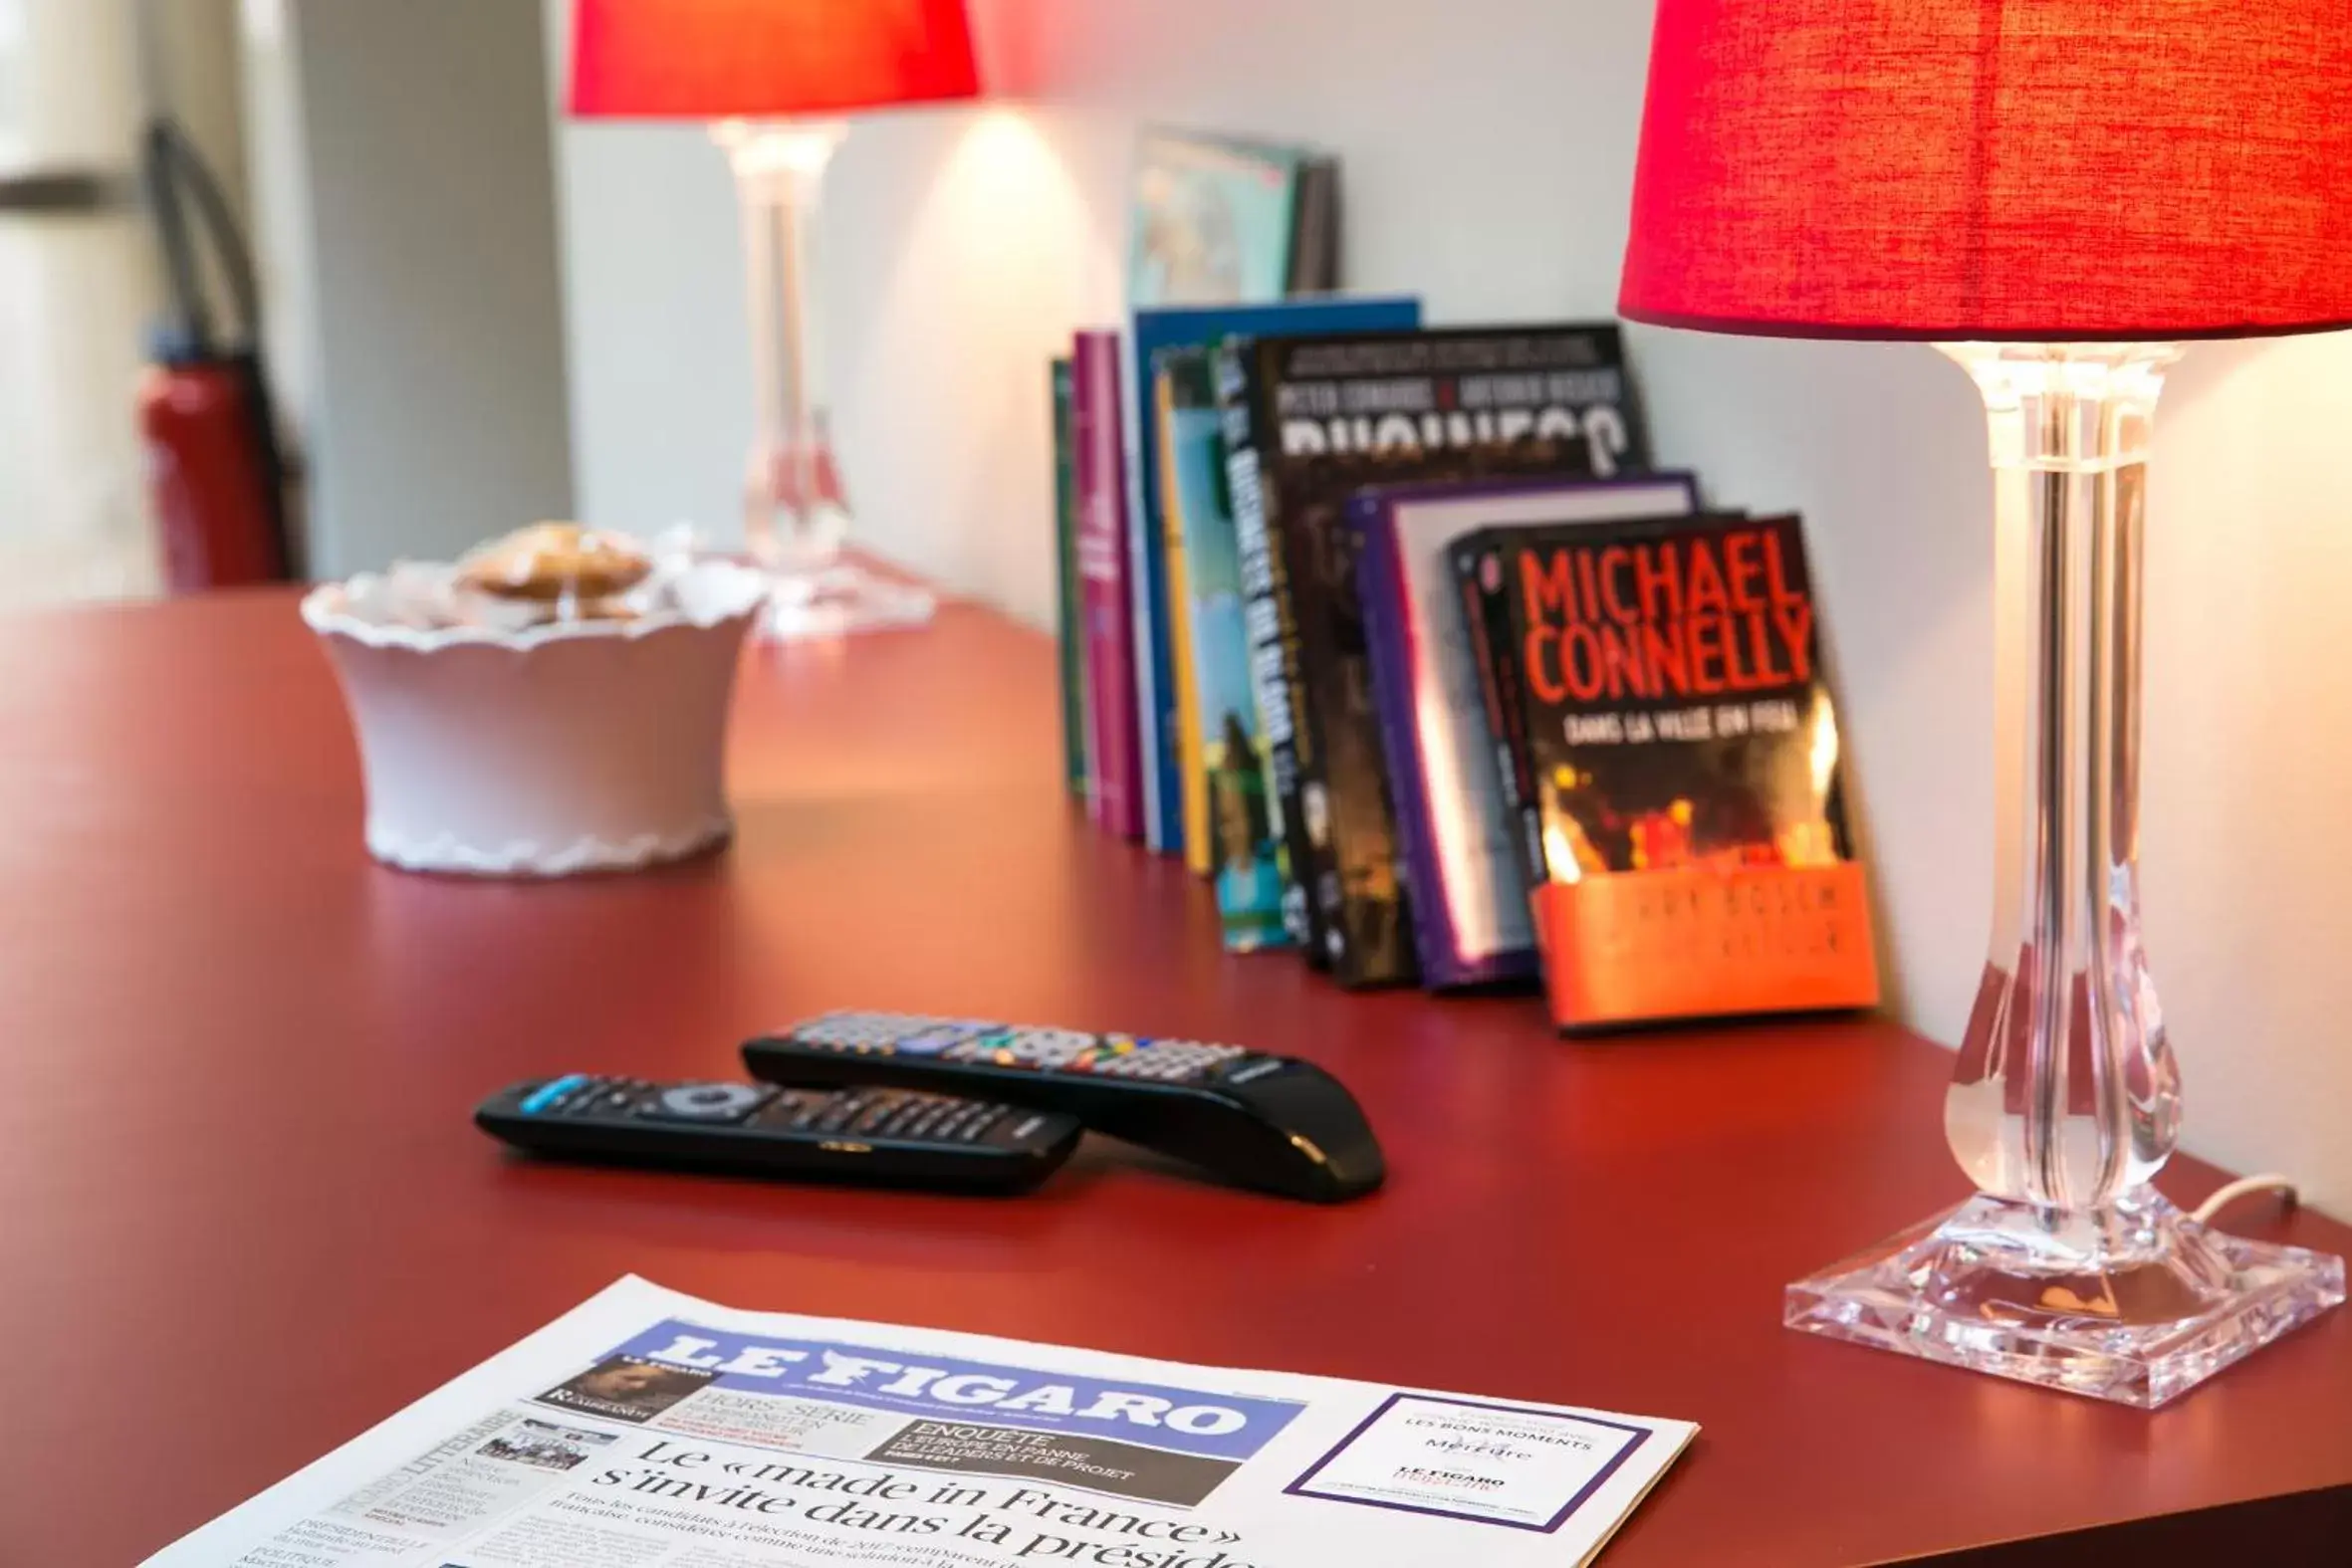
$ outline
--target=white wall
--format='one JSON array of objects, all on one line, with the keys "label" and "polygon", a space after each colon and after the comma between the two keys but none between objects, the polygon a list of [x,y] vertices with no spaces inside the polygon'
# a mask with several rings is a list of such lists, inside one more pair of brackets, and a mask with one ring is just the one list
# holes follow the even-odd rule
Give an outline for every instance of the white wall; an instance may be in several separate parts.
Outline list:
[{"label": "white wall", "polygon": [[[108,211],[69,216],[0,215],[0,604],[9,607],[64,598],[128,596],[152,591],[158,562],[146,521],[141,453],[136,438],[131,392],[160,294],[153,245],[140,212],[126,203]],[[135,169],[140,107],[130,0],[0,0],[0,66],[14,85],[0,97],[0,163],[126,175]]]},{"label": "white wall", "polygon": [[303,69],[292,21],[293,0],[239,0],[241,106],[247,155],[244,173],[252,219],[249,232],[264,308],[263,342],[279,418],[298,452],[308,454],[322,375],[316,274],[305,117]]},{"label": "white wall", "polygon": [[[861,124],[839,157],[824,298],[845,467],[869,540],[1036,620],[1051,614],[1045,358],[1074,325],[1115,316],[1126,151],[1137,123],[1158,120],[1318,139],[1343,154],[1349,279],[1364,289],[1419,289],[1439,323],[1607,314],[1615,300],[1651,7],[1631,0],[975,0],[987,64],[1010,108]],[[2146,884],[2152,949],[2190,1083],[2190,1147],[2226,1163],[2295,1172],[2341,1212],[2352,1210],[2352,1069],[2332,966],[2352,941],[2352,820],[2335,799],[2352,758],[2352,715],[2332,622],[2352,544],[2338,525],[2352,480],[2334,459],[2352,411],[2352,337],[2196,350],[2168,394],[2151,566]],[[1991,853],[1989,541],[1981,416],[1966,377],[1927,347],[1785,343],[1637,330],[1632,343],[1661,461],[1696,466],[1724,501],[1807,514],[1900,1005],[1931,1035],[1956,1037],[1983,962]],[[751,418],[730,197],[722,164],[691,129],[571,126],[561,136],[580,500],[587,516],[632,526],[686,517],[726,527]]]},{"label": "white wall", "polygon": [[150,86],[197,146],[241,222],[249,221],[250,206],[243,105],[239,0],[145,0],[140,21],[153,30],[153,81]]},{"label": "white wall", "polygon": [[381,566],[396,557],[446,558],[489,536],[574,510],[546,60],[538,10],[525,0],[244,0],[247,94],[261,266],[272,297],[270,345],[308,464],[310,568],[322,577]]}]

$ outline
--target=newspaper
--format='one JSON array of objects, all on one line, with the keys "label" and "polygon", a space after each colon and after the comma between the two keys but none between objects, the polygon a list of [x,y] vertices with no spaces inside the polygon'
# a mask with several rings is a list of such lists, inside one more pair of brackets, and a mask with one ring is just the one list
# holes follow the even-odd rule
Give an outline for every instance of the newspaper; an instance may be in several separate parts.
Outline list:
[{"label": "newspaper", "polygon": [[1205,1368],[970,1335],[781,1314],[736,1312],[629,1277],[271,1489],[149,1559],[150,1568],[971,1568],[1024,1564],[1124,1568],[1422,1568],[1429,1564],[1559,1565],[1587,1562],[1696,1434],[1687,1424],[1312,1377]]}]

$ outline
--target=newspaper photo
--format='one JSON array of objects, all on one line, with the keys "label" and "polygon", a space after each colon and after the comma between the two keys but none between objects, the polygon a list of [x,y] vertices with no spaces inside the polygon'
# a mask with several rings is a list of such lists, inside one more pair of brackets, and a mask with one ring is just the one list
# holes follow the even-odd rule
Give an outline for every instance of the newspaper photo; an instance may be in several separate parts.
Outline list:
[{"label": "newspaper photo", "polygon": [[1690,1424],[1314,1377],[1199,1367],[946,1332],[725,1308],[630,1277],[148,1561],[150,1568],[962,1568],[1054,1563],[1105,1568],[1422,1568],[1429,1564],[1571,1565],[1589,1561],[1696,1434]]}]

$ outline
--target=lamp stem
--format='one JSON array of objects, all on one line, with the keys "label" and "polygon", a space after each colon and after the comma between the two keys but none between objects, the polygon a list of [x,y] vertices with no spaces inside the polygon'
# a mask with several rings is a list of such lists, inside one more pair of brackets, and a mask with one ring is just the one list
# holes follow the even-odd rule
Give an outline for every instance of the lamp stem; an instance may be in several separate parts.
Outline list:
[{"label": "lamp stem", "polygon": [[2140,752],[2141,578],[2147,464],[2155,405],[2177,345],[1958,344],[1946,349],[1973,373],[1987,402],[1996,486],[1997,878],[1991,951],[1947,1102],[1947,1137],[1961,1166],[1983,1193],[2056,1211],[2102,1210],[2152,1179],[2174,1150],[2180,1121],[2180,1084],[2142,947],[2136,854]]},{"label": "lamp stem", "polygon": [[756,429],[744,485],[745,545],[756,560],[773,570],[819,572],[836,560],[850,520],[829,438],[829,417],[808,301],[812,259],[824,171],[846,128],[837,121],[725,121],[713,134],[730,158],[738,187],[753,353]]}]

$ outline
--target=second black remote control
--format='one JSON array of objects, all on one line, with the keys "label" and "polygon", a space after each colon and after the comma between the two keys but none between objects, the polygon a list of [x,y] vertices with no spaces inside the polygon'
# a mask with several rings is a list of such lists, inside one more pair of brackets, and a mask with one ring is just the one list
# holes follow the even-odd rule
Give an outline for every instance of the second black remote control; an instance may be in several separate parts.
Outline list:
[{"label": "second black remote control", "polygon": [[746,1043],[744,1057],[754,1076],[776,1083],[877,1083],[985,1096],[1075,1116],[1088,1128],[1192,1162],[1242,1185],[1315,1202],[1345,1201],[1375,1191],[1386,1175],[1380,1146],[1345,1086],[1310,1063],[1224,1044],[869,1012],[839,1012]]},{"label": "second black remote control", "polygon": [[687,1168],[790,1179],[816,1179],[976,1192],[1019,1192],[1035,1186],[1066,1161],[1082,1136],[1082,1126],[1067,1115],[1008,1104],[887,1088],[787,1088],[739,1082],[655,1083],[644,1079],[577,1074],[517,1084],[487,1099],[475,1112],[476,1124],[496,1138],[529,1152],[590,1162]]}]

